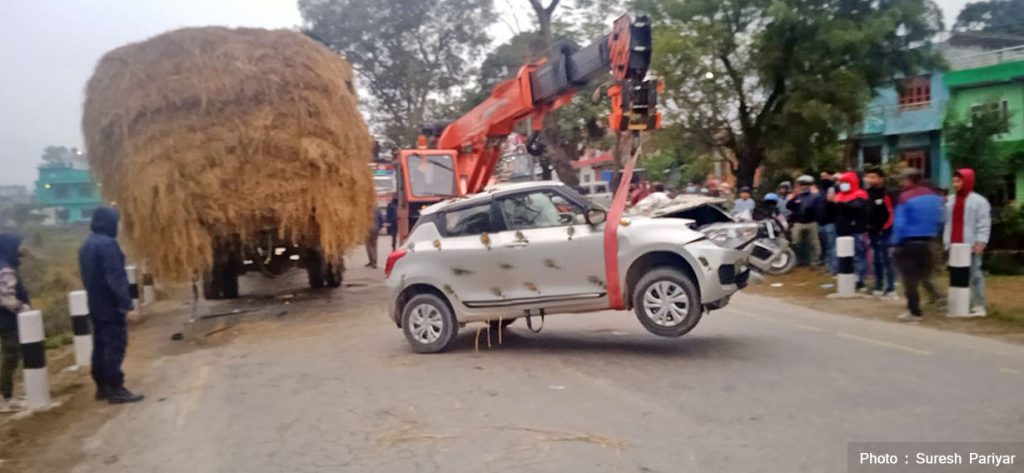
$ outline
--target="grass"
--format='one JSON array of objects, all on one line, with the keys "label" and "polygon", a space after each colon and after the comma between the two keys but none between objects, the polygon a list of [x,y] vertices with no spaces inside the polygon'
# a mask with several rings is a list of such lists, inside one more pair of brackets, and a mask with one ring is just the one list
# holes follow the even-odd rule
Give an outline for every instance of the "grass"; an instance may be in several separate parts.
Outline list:
[{"label": "grass", "polygon": [[[867,296],[853,299],[826,299],[827,295],[835,292],[835,280],[827,274],[819,270],[810,268],[797,268],[790,273],[782,276],[766,278],[763,284],[749,286],[747,290],[755,293],[784,299],[791,302],[827,312],[884,320],[894,320],[896,316],[906,311],[905,299],[881,299]],[[1024,276],[990,276],[986,276],[986,292],[989,318],[953,319],[944,317],[945,313],[934,306],[924,305],[925,319],[922,324],[937,328],[995,337],[1024,344]],[[941,293],[947,290],[948,279],[944,272],[935,276],[935,281]],[[868,285],[872,284],[872,275],[868,276]]]},{"label": "grass", "polygon": [[23,229],[20,233],[24,236],[23,244],[28,251],[19,272],[24,284],[30,295],[33,308],[41,310],[43,314],[45,332],[47,336],[47,347],[51,348],[71,343],[72,337],[67,295],[69,291],[81,288],[77,250],[89,232],[87,226],[51,227],[34,226]]}]

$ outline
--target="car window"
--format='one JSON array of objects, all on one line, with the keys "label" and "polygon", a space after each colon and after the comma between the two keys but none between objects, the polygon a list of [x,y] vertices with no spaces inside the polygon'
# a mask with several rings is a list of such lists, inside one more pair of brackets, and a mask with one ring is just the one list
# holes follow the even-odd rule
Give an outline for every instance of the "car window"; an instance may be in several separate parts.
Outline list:
[{"label": "car window", "polygon": [[447,212],[445,216],[446,231],[448,236],[460,236],[481,234],[491,231],[491,205],[489,202],[484,204],[453,211]]},{"label": "car window", "polygon": [[594,193],[607,193],[608,189],[606,185],[601,184],[594,187]]},{"label": "car window", "polygon": [[501,198],[499,204],[507,228],[512,230],[560,226],[584,223],[583,208],[554,191],[542,191],[518,194]]}]

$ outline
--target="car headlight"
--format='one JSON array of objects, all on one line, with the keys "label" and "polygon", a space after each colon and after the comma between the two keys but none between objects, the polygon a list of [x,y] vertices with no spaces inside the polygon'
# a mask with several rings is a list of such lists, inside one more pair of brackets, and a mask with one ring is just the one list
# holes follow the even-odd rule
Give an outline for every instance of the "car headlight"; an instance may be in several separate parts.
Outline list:
[{"label": "car headlight", "polygon": [[758,230],[756,227],[737,228],[725,227],[707,229],[704,232],[708,239],[723,247],[735,249],[755,238]]}]

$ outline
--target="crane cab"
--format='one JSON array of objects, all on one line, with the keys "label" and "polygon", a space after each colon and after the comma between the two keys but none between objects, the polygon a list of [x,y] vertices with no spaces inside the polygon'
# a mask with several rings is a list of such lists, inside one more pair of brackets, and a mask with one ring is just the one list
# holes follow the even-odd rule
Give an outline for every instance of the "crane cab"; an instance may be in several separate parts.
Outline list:
[{"label": "crane cab", "polygon": [[404,240],[418,218],[420,209],[445,199],[465,194],[464,183],[460,182],[458,164],[455,150],[423,149],[400,150],[397,157],[398,179],[398,235],[400,240]]}]

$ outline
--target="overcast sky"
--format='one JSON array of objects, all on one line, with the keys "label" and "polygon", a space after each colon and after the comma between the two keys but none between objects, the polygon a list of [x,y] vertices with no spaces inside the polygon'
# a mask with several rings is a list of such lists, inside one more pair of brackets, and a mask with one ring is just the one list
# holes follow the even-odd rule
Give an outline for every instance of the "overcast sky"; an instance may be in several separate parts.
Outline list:
[{"label": "overcast sky", "polygon": [[[294,0],[0,0],[0,180],[0,184],[33,184],[42,149],[48,145],[82,146],[80,118],[84,86],[101,54],[126,43],[141,40],[178,27],[214,25],[283,28],[297,26],[301,20]],[[516,12],[520,27],[528,27],[530,19],[528,0],[495,0],[496,4],[506,19],[494,25],[492,35],[501,39],[510,36],[509,25],[516,25],[511,12]],[[938,0],[949,24],[967,0]]]}]

